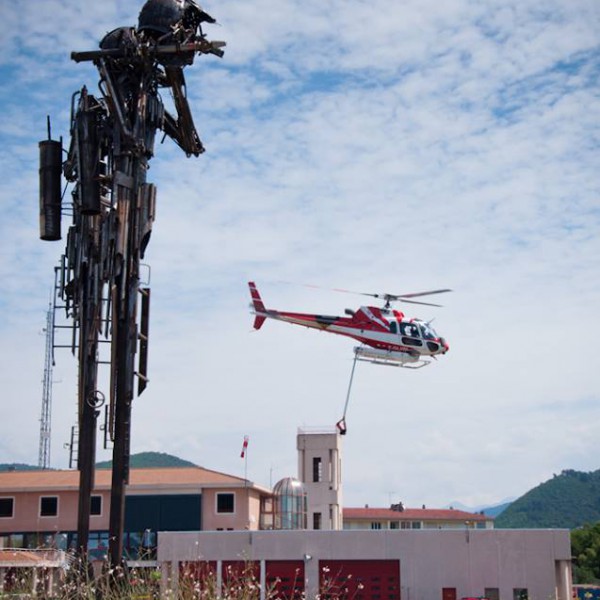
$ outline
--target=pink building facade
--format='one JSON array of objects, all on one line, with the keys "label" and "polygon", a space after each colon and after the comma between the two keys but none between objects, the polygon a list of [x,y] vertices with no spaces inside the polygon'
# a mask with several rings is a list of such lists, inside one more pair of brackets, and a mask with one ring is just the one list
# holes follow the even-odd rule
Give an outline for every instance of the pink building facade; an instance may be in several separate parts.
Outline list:
[{"label": "pink building facade", "polygon": [[[129,558],[134,559],[141,553],[154,555],[156,550],[156,535],[159,530],[183,531],[194,530],[257,530],[261,524],[261,507],[271,499],[271,491],[243,479],[198,467],[132,469],[127,491],[125,523],[125,545]],[[47,547],[64,550],[76,545],[79,471],[43,471],[17,471],[0,473],[0,548],[32,548]],[[92,557],[101,559],[107,548],[110,506],[110,470],[97,470],[92,497],[90,524],[90,551]]]}]

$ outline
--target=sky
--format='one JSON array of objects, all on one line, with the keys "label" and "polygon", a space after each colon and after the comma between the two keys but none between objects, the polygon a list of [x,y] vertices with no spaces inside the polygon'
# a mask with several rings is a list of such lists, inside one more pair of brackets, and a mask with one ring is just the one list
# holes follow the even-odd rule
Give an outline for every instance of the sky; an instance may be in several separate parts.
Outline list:
[{"label": "sky", "polygon": [[[450,343],[449,353],[418,371],[358,363],[350,396],[343,450],[344,505],[384,506],[401,501],[407,506],[489,506],[520,495],[564,469],[588,471],[600,469],[600,238],[600,4],[594,0],[382,1],[221,0],[202,5],[219,23],[205,28],[209,39],[227,41],[225,57],[201,56],[186,71],[189,101],[206,153],[189,159],[169,140],[158,146],[147,178],[158,187],[157,216],[145,259],[152,292],[149,387],[133,404],[132,452],[161,451],[268,486],[297,472],[295,437],[298,428],[331,427],[342,417],[352,366],[353,340],[272,321],[253,333],[247,281],[256,281],[267,308],[335,315],[373,300],[304,285],[394,294],[449,287],[441,308],[398,305],[407,315],[428,320]],[[51,115],[53,135],[68,142],[71,95],[85,85],[96,94],[98,77],[93,65],[71,62],[70,51],[95,49],[105,33],[118,26],[135,25],[142,2],[2,2],[0,9],[0,251],[0,382],[3,408],[0,423],[0,461],[37,464],[45,350],[44,328],[56,266],[65,242],[41,242],[38,236],[38,141],[46,138],[46,115]],[[76,418],[76,362],[67,349],[57,349],[53,375],[51,467],[68,467],[67,443]],[[249,435],[247,463],[239,457],[244,435]],[[110,459],[110,451],[98,447],[98,460]]]}]

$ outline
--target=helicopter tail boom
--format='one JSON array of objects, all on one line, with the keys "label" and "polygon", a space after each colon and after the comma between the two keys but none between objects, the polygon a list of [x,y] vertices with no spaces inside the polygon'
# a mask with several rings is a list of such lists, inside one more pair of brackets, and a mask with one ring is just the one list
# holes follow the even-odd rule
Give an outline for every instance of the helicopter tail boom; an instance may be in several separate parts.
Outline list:
[{"label": "helicopter tail boom", "polygon": [[254,329],[259,330],[267,318],[264,313],[268,312],[261,298],[256,286],[255,282],[249,282],[248,285],[249,285],[253,308],[256,316],[254,322]]}]

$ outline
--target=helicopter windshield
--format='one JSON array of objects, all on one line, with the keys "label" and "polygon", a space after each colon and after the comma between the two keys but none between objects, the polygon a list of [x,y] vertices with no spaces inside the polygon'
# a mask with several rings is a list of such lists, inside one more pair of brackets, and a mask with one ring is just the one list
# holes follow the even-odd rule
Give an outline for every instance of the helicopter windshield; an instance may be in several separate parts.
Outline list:
[{"label": "helicopter windshield", "polygon": [[423,322],[420,326],[423,338],[427,340],[434,339],[436,339],[438,336],[434,329],[427,324]]}]

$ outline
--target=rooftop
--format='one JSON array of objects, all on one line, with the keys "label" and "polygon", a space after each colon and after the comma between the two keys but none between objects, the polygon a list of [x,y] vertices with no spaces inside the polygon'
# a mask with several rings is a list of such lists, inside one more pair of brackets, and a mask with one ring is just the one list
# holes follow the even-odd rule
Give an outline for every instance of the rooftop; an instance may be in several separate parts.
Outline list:
[{"label": "rooftop", "polygon": [[[130,476],[129,490],[166,487],[238,487],[246,485],[252,488],[267,492],[269,491],[245,479],[200,467],[164,467],[162,468],[145,468],[131,469]],[[20,491],[45,490],[78,490],[79,484],[79,472],[75,470],[29,470],[0,472],[0,490]],[[95,490],[110,490],[112,473],[110,469],[95,469]]]},{"label": "rooftop", "polygon": [[434,521],[486,521],[493,520],[492,516],[478,513],[472,513],[460,510],[450,509],[405,508],[402,510],[395,510],[388,508],[366,508],[343,508],[343,514],[344,520],[359,520],[363,519],[368,520],[388,520],[392,521],[405,520]]}]

